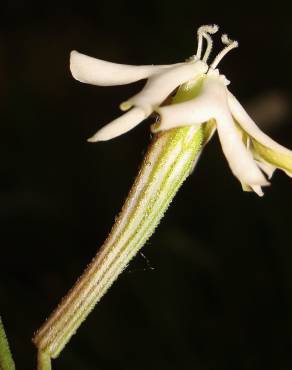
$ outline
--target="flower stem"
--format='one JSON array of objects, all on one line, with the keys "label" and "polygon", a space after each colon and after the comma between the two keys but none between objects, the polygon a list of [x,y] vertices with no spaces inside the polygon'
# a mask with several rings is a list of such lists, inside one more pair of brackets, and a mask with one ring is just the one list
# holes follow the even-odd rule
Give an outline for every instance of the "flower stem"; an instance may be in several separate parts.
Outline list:
[{"label": "flower stem", "polygon": [[38,366],[37,370],[51,370],[51,357],[46,353],[42,351],[39,351],[38,354]]},{"label": "flower stem", "polygon": [[15,366],[9,346],[2,321],[0,316],[0,370],[15,370]]}]

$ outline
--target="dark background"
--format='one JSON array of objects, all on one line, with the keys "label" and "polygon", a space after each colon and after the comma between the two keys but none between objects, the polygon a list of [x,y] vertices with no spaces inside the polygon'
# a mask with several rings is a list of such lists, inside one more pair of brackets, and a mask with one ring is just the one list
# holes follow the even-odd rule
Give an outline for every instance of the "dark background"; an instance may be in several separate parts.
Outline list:
[{"label": "dark background", "polygon": [[[292,148],[292,117],[290,113],[292,76],[291,69],[292,34],[290,10],[277,3],[256,9],[256,3],[236,2],[232,5],[188,0],[173,3],[164,1],[120,1],[67,3],[6,1],[1,4],[0,35],[0,220],[0,310],[7,330],[18,369],[33,369],[35,365],[35,352],[31,339],[32,335],[71,286],[106,237],[128,191],[150,139],[149,121],[120,138],[105,143],[89,144],[85,140],[103,125],[119,115],[118,104],[139,90],[143,83],[128,86],[103,88],[80,84],[71,77],[68,66],[69,53],[72,49],[115,62],[137,64],[178,62],[193,54],[196,48],[195,29],[203,23],[219,23],[222,31],[239,40],[240,48],[230,53],[221,64],[221,70],[232,82],[230,88],[256,119],[260,127],[284,145]],[[277,171],[263,200],[254,194],[242,192],[240,185],[230,172],[216,136],[205,150],[195,171],[181,189],[155,234],[143,249],[148,261],[139,254],[104,298],[53,365],[54,369],[111,370],[154,369],[235,370],[292,370],[291,338],[292,318],[291,179]]]}]

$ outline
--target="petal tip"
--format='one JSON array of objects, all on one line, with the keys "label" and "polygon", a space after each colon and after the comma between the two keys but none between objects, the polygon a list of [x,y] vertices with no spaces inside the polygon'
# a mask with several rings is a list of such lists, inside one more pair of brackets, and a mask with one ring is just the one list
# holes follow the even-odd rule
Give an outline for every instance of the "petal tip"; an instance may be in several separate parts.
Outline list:
[{"label": "petal tip", "polygon": [[74,56],[79,55],[77,54],[81,54],[76,50],[72,50],[70,53],[70,58],[74,58]]},{"label": "petal tip", "polygon": [[121,107],[119,108],[123,111],[128,111],[133,105],[128,101],[124,101],[126,102],[122,102],[119,107]]},{"label": "petal tip", "polygon": [[105,126],[99,130],[92,136],[87,139],[87,142],[93,143],[110,140],[110,139],[114,137],[112,134],[111,136],[107,129],[107,125]]},{"label": "petal tip", "polygon": [[81,82],[82,82],[82,78],[79,76],[80,68],[80,62],[79,58],[81,54],[77,51],[76,50],[72,50],[70,53],[70,70],[73,77],[75,79]]},{"label": "petal tip", "polygon": [[97,137],[96,139],[96,135],[93,136],[87,139],[87,142],[92,143],[94,143],[100,141]]},{"label": "petal tip", "polygon": [[88,142],[93,143],[111,140],[117,136],[119,136],[112,133],[111,130],[108,130],[108,125],[106,125],[98,131],[91,137],[87,139]]}]

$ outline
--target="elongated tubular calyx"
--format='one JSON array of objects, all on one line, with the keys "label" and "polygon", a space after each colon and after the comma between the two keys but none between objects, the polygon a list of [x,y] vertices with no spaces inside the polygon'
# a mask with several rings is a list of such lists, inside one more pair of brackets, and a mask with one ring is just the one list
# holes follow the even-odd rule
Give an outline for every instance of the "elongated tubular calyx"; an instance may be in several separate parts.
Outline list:
[{"label": "elongated tubular calyx", "polygon": [[[193,169],[196,160],[200,153],[203,136],[203,129],[190,126],[186,126],[159,133],[155,136],[147,151],[136,179],[121,211],[107,239],[97,254],[73,287],[63,299],[59,305],[36,334],[33,340],[39,351],[53,358],[57,357],[81,324],[131,260],[143,246],[152,234],[181,185]],[[176,101],[183,100],[176,96]]]}]

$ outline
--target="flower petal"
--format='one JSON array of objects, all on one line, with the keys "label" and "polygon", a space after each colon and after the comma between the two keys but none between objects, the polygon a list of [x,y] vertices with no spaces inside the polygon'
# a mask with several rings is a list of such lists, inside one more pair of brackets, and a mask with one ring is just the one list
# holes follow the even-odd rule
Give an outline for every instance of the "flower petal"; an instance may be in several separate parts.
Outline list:
[{"label": "flower petal", "polygon": [[271,164],[266,162],[261,159],[262,160],[256,160],[256,162],[259,167],[268,177],[268,179],[271,179],[275,170],[276,170],[276,167],[272,165]]},{"label": "flower petal", "polygon": [[251,189],[259,196],[262,197],[264,194],[262,190],[261,186],[257,185],[251,185]]},{"label": "flower petal", "polygon": [[111,122],[99,130],[95,135],[88,139],[89,142],[106,141],[121,135],[130,130],[136,126],[142,121],[146,118],[145,112],[139,108],[133,108],[133,109],[124,114]]},{"label": "flower petal", "polygon": [[[156,132],[182,126],[193,125],[200,125],[215,117],[218,106],[221,102],[214,98],[212,93],[213,89],[212,88],[215,81],[207,76],[203,78],[198,78],[194,81],[181,86],[177,94],[173,100],[174,104],[169,105],[157,108],[156,110],[160,115],[161,121],[152,126],[152,131]],[[183,102],[181,98],[188,95],[188,100]]]},{"label": "flower petal", "polygon": [[72,74],[75,79],[81,82],[101,86],[107,86],[128,84],[146,78],[159,71],[172,66],[158,65],[157,66],[149,65],[138,66],[119,64],[105,61],[82,54],[76,51],[72,51],[70,57],[70,69]]},{"label": "flower petal", "polygon": [[[269,184],[254,160],[250,152],[243,143],[240,131],[238,130],[229,110],[227,99],[227,89],[219,73],[217,77],[216,71],[211,71],[211,74],[206,77],[203,83],[201,92],[198,96],[186,102],[164,107],[157,109],[161,116],[161,123],[159,129],[165,129],[190,124],[198,125],[215,118],[219,137],[224,154],[234,175],[238,178],[240,182],[251,187],[255,186],[265,186]],[[255,190],[260,195],[260,189],[256,187]]]},{"label": "flower petal", "polygon": [[[206,64],[200,61],[190,62],[178,64],[154,74],[148,80],[142,91],[131,98],[126,102],[129,106],[138,106],[144,109],[147,114],[149,114],[157,107],[179,86],[191,80],[195,80],[202,76],[206,72],[208,68]],[[125,103],[121,106],[125,106]]]},{"label": "flower petal", "polygon": [[191,125],[198,125],[198,126],[212,118],[212,111],[210,105],[209,108],[205,98],[200,96],[196,98],[183,103],[174,104],[158,108],[156,111],[160,114],[161,120],[158,125],[155,126],[154,131],[157,132],[163,130],[167,130],[176,127]]},{"label": "flower petal", "polygon": [[234,175],[238,178],[241,183],[248,185],[252,187],[256,185],[263,186],[269,185],[269,184],[253,159],[251,153],[247,149],[241,139],[241,137],[229,112],[224,112],[216,117],[218,134],[222,147],[223,152]]},{"label": "flower petal", "polygon": [[292,151],[279,144],[270,138],[269,136],[262,132],[250,117],[235,97],[228,91],[228,100],[229,106],[233,116],[238,122],[240,125],[251,137],[254,149],[265,161],[283,170],[291,176],[292,174]]},{"label": "flower petal", "polygon": [[226,95],[226,87],[224,84],[224,78],[220,76],[218,70],[210,70],[204,78],[198,78],[195,87],[197,94],[188,101],[171,105],[156,109],[156,110],[161,116],[161,123],[159,127],[156,128],[159,130],[164,130],[176,127],[188,125],[196,125],[204,123],[211,119],[215,119],[218,112],[229,111]]},{"label": "flower petal", "polygon": [[272,150],[280,152],[284,154],[292,156],[292,151],[279,144],[273,140],[267,135],[262,131],[260,129],[247,113],[237,99],[228,90],[228,102],[231,112],[233,116],[240,125],[248,134],[250,136],[263,145],[272,149]]}]

